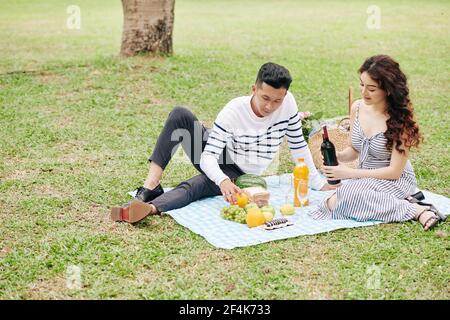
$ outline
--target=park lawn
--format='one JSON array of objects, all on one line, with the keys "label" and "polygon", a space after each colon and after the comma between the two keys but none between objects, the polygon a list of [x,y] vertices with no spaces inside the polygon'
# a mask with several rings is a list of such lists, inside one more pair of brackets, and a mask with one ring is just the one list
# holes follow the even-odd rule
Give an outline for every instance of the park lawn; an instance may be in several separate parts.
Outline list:
[{"label": "park lawn", "polygon": [[[376,1],[381,10],[381,30],[369,30],[366,26],[368,2],[359,1],[246,1],[177,1],[175,10],[174,55],[167,57],[121,59],[117,57],[120,46],[122,14],[120,1],[78,1],[82,19],[81,30],[67,30],[66,25],[68,1],[47,0],[36,3],[23,0],[0,4],[0,267],[0,299],[286,299],[448,299],[448,266],[449,223],[425,233],[417,222],[381,225],[300,237],[232,250],[217,249],[167,216],[150,217],[137,226],[109,222],[109,207],[130,200],[126,193],[141,184],[147,173],[147,159],[169,112],[174,105],[187,105],[204,123],[211,124],[219,110],[232,98],[248,94],[260,64],[271,60],[289,67],[294,80],[291,88],[301,111],[324,112],[326,118],[346,114],[347,85],[352,84],[358,97],[358,68],[366,57],[380,53],[390,54],[397,59],[408,76],[418,121],[425,139],[423,145],[410,155],[420,187],[449,197],[449,127],[448,112],[449,90],[449,3],[445,1]],[[168,187],[197,174],[191,164],[171,163],[161,182]],[[81,267],[82,287],[79,291],[66,287],[66,269],[72,265]],[[277,173],[289,172],[292,167],[289,154],[284,144]]]}]

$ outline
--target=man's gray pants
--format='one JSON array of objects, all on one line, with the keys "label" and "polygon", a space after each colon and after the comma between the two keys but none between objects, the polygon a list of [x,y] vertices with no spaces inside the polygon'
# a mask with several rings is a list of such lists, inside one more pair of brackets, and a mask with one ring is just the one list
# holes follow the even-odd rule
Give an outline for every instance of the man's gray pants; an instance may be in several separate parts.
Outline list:
[{"label": "man's gray pants", "polygon": [[[159,212],[163,212],[183,207],[195,201],[205,197],[216,196],[222,194],[219,187],[203,173],[199,165],[200,161],[200,157],[205,147],[210,130],[203,125],[192,112],[185,108],[181,107],[175,107],[170,113],[162,130],[159,136],[154,150],[148,160],[157,164],[164,170],[175,153],[180,144],[194,166],[201,173],[186,181],[181,182],[178,186],[156,198],[150,202],[157,208]],[[218,161],[220,169],[233,181],[238,177],[244,173],[229,157],[227,150],[224,148]]]}]

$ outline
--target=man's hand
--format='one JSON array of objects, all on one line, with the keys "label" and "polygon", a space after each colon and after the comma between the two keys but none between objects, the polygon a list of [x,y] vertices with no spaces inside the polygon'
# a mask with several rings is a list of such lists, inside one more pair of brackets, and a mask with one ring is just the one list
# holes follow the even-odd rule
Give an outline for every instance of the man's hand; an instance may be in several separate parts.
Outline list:
[{"label": "man's hand", "polygon": [[321,191],[325,191],[334,190],[341,186],[343,184],[341,183],[335,185],[331,185],[327,183],[328,184],[326,184],[319,190]]},{"label": "man's hand", "polygon": [[227,180],[223,180],[220,184],[220,189],[224,197],[224,200],[231,204],[235,204],[237,200],[236,199],[235,194],[237,193],[241,193],[241,189],[234,184],[230,179],[225,179]]}]

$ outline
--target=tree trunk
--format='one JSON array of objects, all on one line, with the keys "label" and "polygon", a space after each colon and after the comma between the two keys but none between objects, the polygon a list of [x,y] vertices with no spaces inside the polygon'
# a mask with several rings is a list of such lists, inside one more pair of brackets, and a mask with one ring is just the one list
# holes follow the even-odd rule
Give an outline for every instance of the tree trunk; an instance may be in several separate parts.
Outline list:
[{"label": "tree trunk", "polygon": [[170,54],[173,50],[172,45],[172,36],[174,17],[174,6],[175,0],[122,0],[124,16],[124,23],[121,48],[121,55],[126,56],[130,56],[145,52]]}]

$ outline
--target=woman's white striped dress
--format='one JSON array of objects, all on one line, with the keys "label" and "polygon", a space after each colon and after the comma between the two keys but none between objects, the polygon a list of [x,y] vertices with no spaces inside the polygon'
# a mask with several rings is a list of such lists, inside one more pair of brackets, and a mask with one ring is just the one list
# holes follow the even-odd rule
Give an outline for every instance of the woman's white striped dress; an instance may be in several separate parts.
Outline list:
[{"label": "woman's white striped dress", "polygon": [[[375,220],[389,222],[397,222],[410,220],[414,218],[416,209],[414,205],[404,199],[413,193],[416,187],[416,178],[410,161],[408,159],[401,177],[397,180],[387,180],[371,178],[365,178],[351,179],[347,181],[340,187],[336,191],[337,200],[335,209],[331,210],[326,206],[326,200],[319,205],[318,209],[311,214],[314,219],[351,219],[359,221]],[[359,119],[359,110],[361,102],[357,106],[356,115],[351,134],[351,139],[353,147],[359,152],[359,168],[364,169],[375,169],[389,166],[391,158],[391,152],[387,151],[386,144],[387,140],[383,132],[377,134],[369,138],[365,136],[360,126]]]}]

